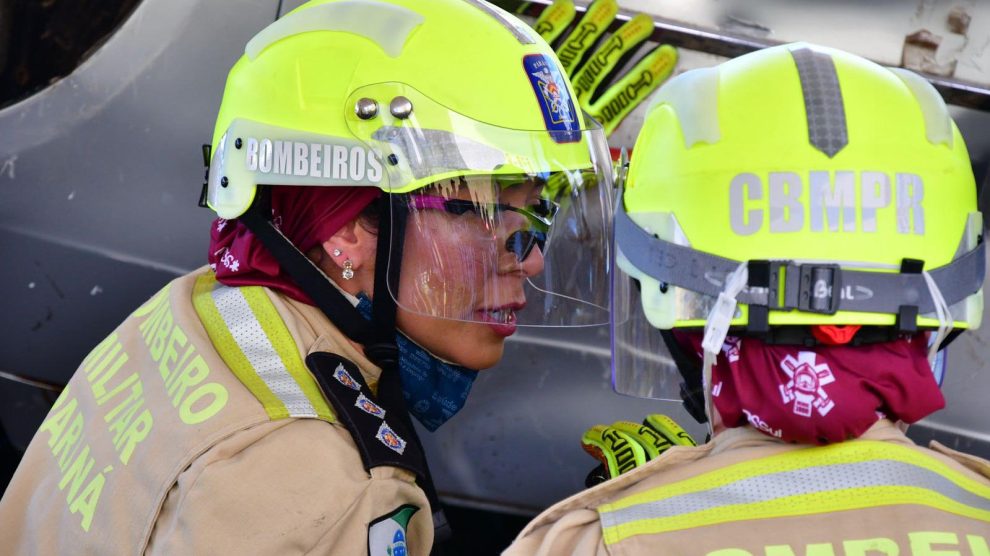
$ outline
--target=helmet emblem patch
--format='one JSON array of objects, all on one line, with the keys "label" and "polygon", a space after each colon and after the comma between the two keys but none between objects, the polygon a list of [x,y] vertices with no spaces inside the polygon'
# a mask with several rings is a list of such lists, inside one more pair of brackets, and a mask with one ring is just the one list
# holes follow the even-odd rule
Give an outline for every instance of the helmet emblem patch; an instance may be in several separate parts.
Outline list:
[{"label": "helmet emblem patch", "polygon": [[546,127],[554,141],[558,143],[576,142],[580,139],[581,133],[578,127],[577,112],[564,77],[556,63],[546,55],[532,54],[523,57],[523,65],[533,87],[536,97],[541,109]]}]

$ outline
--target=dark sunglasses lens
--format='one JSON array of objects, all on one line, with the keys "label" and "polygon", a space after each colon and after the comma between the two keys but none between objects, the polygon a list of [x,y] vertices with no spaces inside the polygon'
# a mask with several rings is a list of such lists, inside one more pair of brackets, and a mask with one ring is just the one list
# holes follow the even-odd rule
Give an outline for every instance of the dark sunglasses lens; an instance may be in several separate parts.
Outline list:
[{"label": "dark sunglasses lens", "polygon": [[516,255],[517,259],[521,262],[525,260],[530,254],[534,246],[539,246],[541,250],[544,250],[546,242],[546,234],[542,232],[524,230],[520,230],[510,235],[506,242],[506,249]]}]

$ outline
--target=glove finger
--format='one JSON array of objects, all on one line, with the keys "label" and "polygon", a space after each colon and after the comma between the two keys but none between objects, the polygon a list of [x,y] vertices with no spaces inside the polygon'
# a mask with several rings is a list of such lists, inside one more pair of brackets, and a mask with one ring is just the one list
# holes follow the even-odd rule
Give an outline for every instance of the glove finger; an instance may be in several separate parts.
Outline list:
[{"label": "glove finger", "polygon": [[566,73],[570,76],[575,75],[592,48],[596,44],[618,13],[618,7],[617,0],[596,0],[588,8],[576,27],[567,37],[557,51],[558,57]]},{"label": "glove finger", "polygon": [[693,446],[697,445],[693,437],[672,419],[665,415],[659,414],[650,414],[644,420],[643,424],[652,429],[664,437],[674,445]]},{"label": "glove finger", "polygon": [[635,53],[639,46],[651,36],[654,28],[653,20],[645,14],[638,14],[628,21],[597,49],[576,75],[573,82],[580,103],[584,106],[592,105],[602,93],[605,85],[609,83]]},{"label": "glove finger", "polygon": [[592,105],[586,107],[589,113],[604,126],[606,134],[611,134],[626,116],[641,103],[669,77],[677,63],[677,50],[669,45],[661,45],[652,51],[640,61],[616,83],[608,88]]},{"label": "glove finger", "polygon": [[574,20],[576,12],[573,0],[554,0],[554,2],[543,11],[533,26],[535,30],[547,43],[552,44]]},{"label": "glove finger", "polygon": [[620,421],[612,424],[612,427],[631,438],[640,445],[643,449],[648,461],[657,457],[675,444],[661,434],[644,424],[640,424],[627,421]]},{"label": "glove finger", "polygon": [[638,466],[643,464],[648,460],[642,446],[632,438],[610,426],[597,425],[585,431],[581,441],[585,451],[600,461],[605,467],[610,477],[615,477]]}]

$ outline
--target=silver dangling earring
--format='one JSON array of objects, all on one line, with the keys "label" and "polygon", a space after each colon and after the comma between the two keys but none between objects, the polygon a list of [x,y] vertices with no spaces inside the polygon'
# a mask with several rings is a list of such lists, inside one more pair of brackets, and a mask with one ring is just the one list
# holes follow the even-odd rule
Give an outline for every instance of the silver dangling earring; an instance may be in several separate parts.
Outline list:
[{"label": "silver dangling earring", "polygon": [[344,280],[350,280],[354,277],[353,264],[349,258],[344,261],[344,267],[342,272],[342,276]]},{"label": "silver dangling earring", "polygon": [[334,257],[339,257],[341,254],[342,256],[342,252],[339,248],[335,248],[332,253]]}]

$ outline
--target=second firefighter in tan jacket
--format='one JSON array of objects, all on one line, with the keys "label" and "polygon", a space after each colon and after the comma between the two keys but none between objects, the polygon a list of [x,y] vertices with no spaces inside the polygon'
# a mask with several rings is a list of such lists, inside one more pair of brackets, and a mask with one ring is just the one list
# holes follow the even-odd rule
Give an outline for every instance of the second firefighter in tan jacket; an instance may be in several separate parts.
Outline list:
[{"label": "second firefighter in tan jacket", "polygon": [[[506,554],[663,554],[715,556],[990,554],[990,462],[933,444],[930,449],[915,446],[896,425],[918,421],[945,406],[939,386],[946,369],[941,354],[953,330],[962,331],[981,324],[985,254],[972,170],[963,140],[936,90],[921,77],[905,70],[884,68],[845,51],[794,43],[750,53],[715,67],[684,72],[660,88],[636,143],[615,221],[616,275],[613,314],[613,384],[621,393],[658,399],[681,399],[700,422],[709,421],[714,438],[702,447],[676,446],[648,463],[555,506],[530,523]],[[949,368],[958,381],[971,370]]]}]

